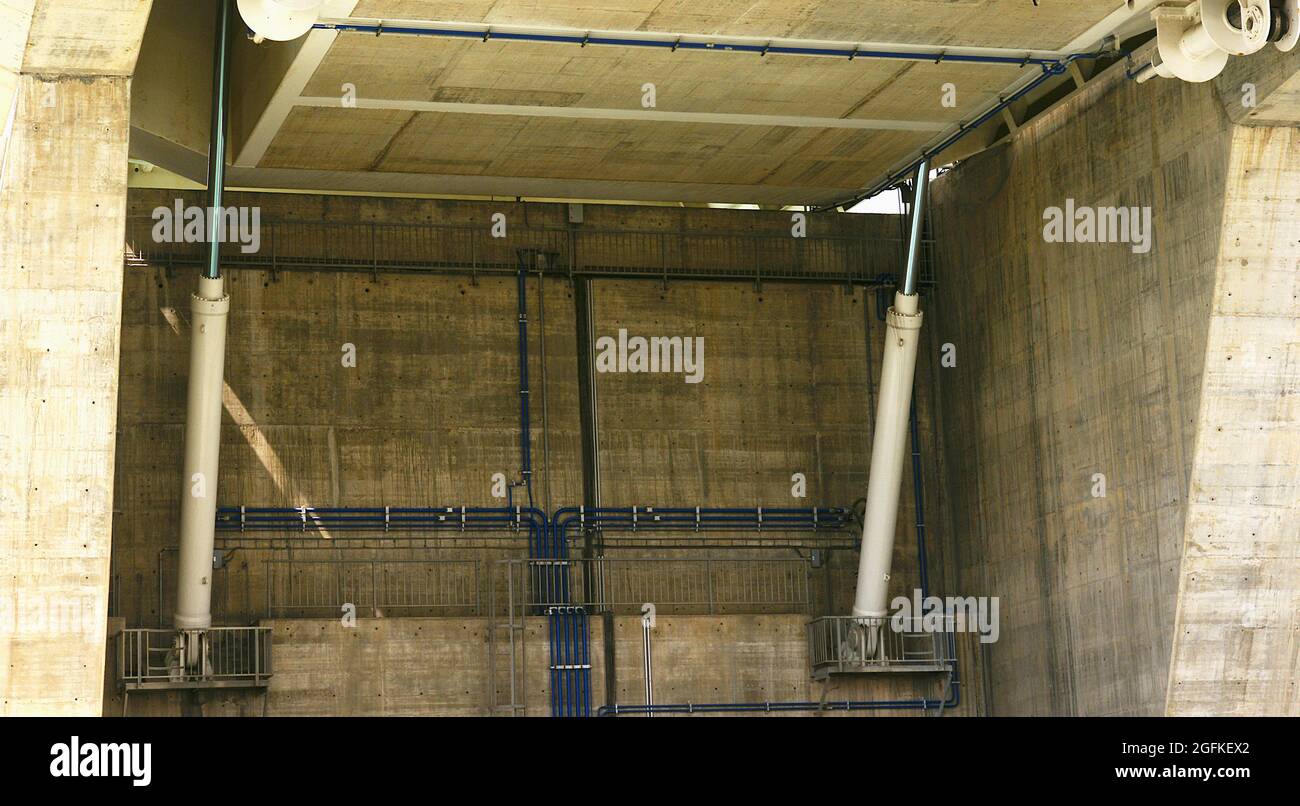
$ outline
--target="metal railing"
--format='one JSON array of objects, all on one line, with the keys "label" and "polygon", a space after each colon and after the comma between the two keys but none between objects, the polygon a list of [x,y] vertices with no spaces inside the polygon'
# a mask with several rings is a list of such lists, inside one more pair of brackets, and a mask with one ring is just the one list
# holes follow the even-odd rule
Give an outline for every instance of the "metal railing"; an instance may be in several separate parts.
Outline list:
[{"label": "metal railing", "polygon": [[897,619],[833,616],[815,619],[808,624],[809,653],[813,676],[821,678],[831,674],[874,672],[948,672],[955,661],[954,620],[946,616],[937,630],[920,618]]},{"label": "metal railing", "polygon": [[267,559],[267,612],[270,617],[338,616],[346,605],[353,605],[357,615],[388,616],[457,615],[474,617],[482,613],[479,562],[471,559]]},{"label": "metal railing", "polygon": [[[556,274],[669,279],[739,279],[755,281],[805,281],[873,284],[882,276],[896,272],[907,247],[901,238],[841,235],[794,237],[789,235],[746,232],[691,233],[637,230],[511,226],[509,238],[494,238],[486,226],[446,224],[398,224],[262,221],[256,251],[246,253],[236,241],[221,244],[222,267],[240,269],[378,272],[430,272],[509,274],[517,272],[517,248],[530,248],[552,254],[551,268]],[[156,242],[152,217],[128,217],[124,255],[127,266],[199,266],[205,255],[203,243]],[[932,241],[926,241],[921,284],[935,285]]]},{"label": "metal railing", "polygon": [[802,558],[607,558],[555,560],[513,559],[498,561],[493,601],[497,601],[496,592],[505,581],[505,597],[512,612],[530,608],[536,612],[555,606],[583,605],[590,613],[610,612],[619,615],[640,615],[644,604],[653,604],[658,614],[699,615],[754,613],[809,613],[811,605],[810,560]]},{"label": "metal railing", "polygon": [[202,630],[180,631],[170,629],[128,628],[116,637],[118,686],[124,690],[160,688],[260,687],[267,685],[272,675],[270,627],[214,627]]}]

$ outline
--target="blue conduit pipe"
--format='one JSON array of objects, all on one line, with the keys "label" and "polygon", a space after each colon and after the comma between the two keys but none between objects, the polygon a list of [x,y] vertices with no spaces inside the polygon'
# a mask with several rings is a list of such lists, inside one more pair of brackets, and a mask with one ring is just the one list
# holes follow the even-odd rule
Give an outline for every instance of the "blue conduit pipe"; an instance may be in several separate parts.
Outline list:
[{"label": "blue conduit pipe", "polygon": [[325,532],[372,531],[394,532],[424,530],[470,531],[520,529],[531,526],[543,534],[550,519],[540,509],[520,507],[433,507],[427,508],[393,507],[333,508],[301,507],[286,508],[237,506],[217,508],[216,530],[228,532],[297,531],[314,533]]},{"label": "blue conduit pipe", "polygon": [[556,717],[591,717],[591,673],[589,630],[586,609],[580,606],[554,606],[547,609],[548,629],[551,651],[550,680],[551,714]]},{"label": "blue conduit pipe", "polygon": [[756,43],[714,42],[705,37],[672,40],[629,36],[600,36],[581,32],[563,33],[534,33],[393,25],[381,23],[323,22],[313,25],[315,29],[362,33],[379,36],[384,34],[519,42],[636,47],[689,51],[752,53],[762,56],[781,55],[854,59],[891,59],[938,63],[946,61],[964,63],[1053,66],[1062,63],[1060,58],[1027,55],[973,54],[948,53],[942,50],[928,51],[823,47]]},{"label": "blue conduit pipe", "polygon": [[696,531],[717,531],[766,528],[777,531],[833,530],[842,528],[850,522],[848,510],[841,508],[661,508],[636,506],[623,508],[564,507],[557,510],[551,520],[549,533],[537,557],[544,561],[541,568],[540,588],[547,602],[567,603],[571,601],[569,562],[569,534],[572,529],[588,526],[635,531],[657,530]]},{"label": "blue conduit pipe", "polygon": [[425,531],[507,533],[528,530],[528,558],[536,560],[534,585],[546,604],[571,603],[569,549],[569,531],[583,524],[632,530],[720,531],[746,529],[781,531],[820,531],[841,529],[850,523],[849,510],[842,508],[665,508],[645,507],[601,508],[567,507],[558,509],[553,517],[534,507],[436,507],[285,508],[237,506],[217,509],[216,531],[226,533],[295,532],[343,540],[351,536],[366,539],[376,532],[396,534]]},{"label": "blue conduit pipe", "polygon": [[598,508],[566,507],[558,509],[551,520],[551,535],[549,546],[556,557],[567,557],[568,532],[575,527],[587,525],[613,529],[640,530],[717,531],[748,529],[770,529],[774,531],[813,531],[842,529],[852,521],[849,511],[844,508],[709,508],[602,507]]},{"label": "blue conduit pipe", "polygon": [[[357,532],[398,534],[421,531],[488,532],[500,534],[527,530],[529,555],[537,557],[549,534],[549,520],[544,512],[536,508],[445,507],[423,508],[398,507],[338,508],[299,507],[283,508],[237,506],[217,508],[216,532],[227,533],[299,532],[312,534],[318,537],[345,540]],[[367,539],[371,535],[362,535],[357,539]]]}]

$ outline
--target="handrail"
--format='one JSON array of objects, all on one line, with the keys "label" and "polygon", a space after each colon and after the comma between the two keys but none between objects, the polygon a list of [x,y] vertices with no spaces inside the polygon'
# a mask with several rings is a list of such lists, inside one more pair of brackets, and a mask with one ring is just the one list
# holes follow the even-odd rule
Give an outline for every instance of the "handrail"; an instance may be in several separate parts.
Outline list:
[{"label": "handrail", "polygon": [[246,626],[242,627],[213,627],[192,631],[178,631],[174,629],[127,628],[115,637],[118,687],[126,690],[172,688],[260,687],[268,685],[273,673],[271,658],[272,631],[270,627]]}]

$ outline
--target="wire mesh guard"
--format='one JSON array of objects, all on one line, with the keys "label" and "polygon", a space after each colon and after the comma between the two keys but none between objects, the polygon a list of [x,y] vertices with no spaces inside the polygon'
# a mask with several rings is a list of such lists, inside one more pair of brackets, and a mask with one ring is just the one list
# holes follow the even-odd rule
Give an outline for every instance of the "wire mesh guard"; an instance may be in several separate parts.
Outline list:
[{"label": "wire mesh guard", "polygon": [[481,615],[479,563],[471,559],[359,559],[317,558],[313,559],[266,559],[267,595],[266,612],[270,618],[298,617],[307,618],[336,616],[346,606],[351,606],[355,614],[363,616],[468,616]]},{"label": "wire mesh guard", "polygon": [[535,614],[555,605],[583,604],[592,612],[611,612],[621,615],[641,614],[643,604],[653,603],[661,614],[698,615],[754,613],[808,613],[811,606],[810,561],[804,558],[737,558],[708,556],[685,558],[608,558],[553,560],[509,560],[498,563],[498,574],[507,579],[508,607],[522,614],[525,607]]},{"label": "wire mesh guard", "polygon": [[922,618],[899,619],[832,616],[815,619],[808,624],[809,655],[814,678],[822,679],[833,674],[846,674],[894,672],[950,672],[955,662],[954,620],[950,617],[943,617],[938,625],[928,623]]}]

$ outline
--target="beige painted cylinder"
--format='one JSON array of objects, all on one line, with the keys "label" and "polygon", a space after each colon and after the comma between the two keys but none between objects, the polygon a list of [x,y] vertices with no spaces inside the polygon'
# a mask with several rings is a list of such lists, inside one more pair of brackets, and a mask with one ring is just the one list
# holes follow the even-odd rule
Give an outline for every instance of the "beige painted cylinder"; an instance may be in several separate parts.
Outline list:
[{"label": "beige painted cylinder", "polygon": [[214,539],[226,331],[230,301],[223,289],[223,280],[200,277],[198,291],[191,298],[191,347],[184,449],[179,567],[174,625],[177,629],[203,629],[211,626],[211,604]]},{"label": "beige painted cylinder", "polygon": [[859,570],[853,617],[886,617],[893,549],[908,434],[909,413],[922,317],[918,296],[896,293],[894,304],[886,318],[887,330],[869,476]]}]

